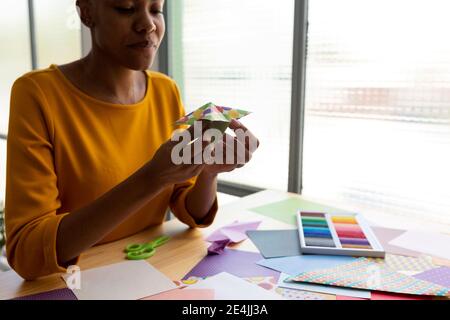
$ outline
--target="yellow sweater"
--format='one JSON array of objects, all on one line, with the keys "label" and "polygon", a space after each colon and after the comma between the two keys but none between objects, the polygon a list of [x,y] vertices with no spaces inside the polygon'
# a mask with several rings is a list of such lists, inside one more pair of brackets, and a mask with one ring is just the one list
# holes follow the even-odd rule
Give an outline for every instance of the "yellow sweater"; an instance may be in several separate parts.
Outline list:
[{"label": "yellow sweater", "polygon": [[[103,102],[87,95],[72,84],[56,66],[52,65],[47,69],[26,74],[15,82],[12,90],[9,128],[7,144],[7,162],[5,216],[8,260],[17,273],[26,279],[31,279],[57,272],[65,272],[64,268],[58,265],[56,251],[56,237],[59,224],[64,215],[87,205],[124,180],[152,158],[159,146],[170,138],[174,128],[174,122],[185,114],[176,84],[168,77],[156,72],[148,72],[148,86],[145,98],[138,103],[131,105],[120,105]],[[211,224],[217,211],[217,199],[201,225],[197,225],[187,210],[185,204],[186,195],[195,182],[195,178],[167,188],[103,239],[100,243],[110,242],[136,233],[150,226],[162,223],[169,207],[178,219],[191,227],[203,227]]]}]

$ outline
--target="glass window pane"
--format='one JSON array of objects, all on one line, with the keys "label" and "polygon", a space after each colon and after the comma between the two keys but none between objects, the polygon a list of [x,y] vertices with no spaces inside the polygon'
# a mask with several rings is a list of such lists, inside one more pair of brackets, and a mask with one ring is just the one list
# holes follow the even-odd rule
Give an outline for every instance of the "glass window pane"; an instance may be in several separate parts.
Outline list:
[{"label": "glass window pane", "polygon": [[363,211],[375,217],[390,216],[405,217],[425,223],[438,224],[448,231],[450,227],[450,45],[448,39],[450,2],[443,0],[433,0],[425,2],[421,0],[340,0],[310,0],[306,101],[303,194],[341,204],[351,210]]},{"label": "glass window pane", "polygon": [[170,46],[172,55],[171,64],[172,74],[181,87],[187,112],[211,101],[219,105],[241,108],[254,113],[242,120],[261,141],[261,145],[250,163],[243,168],[227,174],[221,174],[221,179],[244,184],[287,190],[291,93],[291,84],[294,0],[285,0],[280,3],[268,0],[248,0],[239,2],[218,0],[200,0],[178,1],[172,0],[171,4],[172,12],[170,30],[172,40]]},{"label": "glass window pane", "polygon": [[77,13],[74,0],[39,0],[34,2],[37,53],[38,65],[39,68],[46,68],[51,64],[63,64],[81,58],[81,41],[80,20]]},{"label": "glass window pane", "polygon": [[29,41],[28,6],[26,0],[17,0],[6,9],[0,11],[0,41],[1,45],[0,56],[0,64],[1,68],[0,77],[0,133],[7,133],[9,110],[10,93],[13,82],[21,75],[31,69],[31,54]]},{"label": "glass window pane", "polygon": [[6,140],[0,140],[0,209],[3,201],[3,204],[5,199],[5,195],[6,169]]}]

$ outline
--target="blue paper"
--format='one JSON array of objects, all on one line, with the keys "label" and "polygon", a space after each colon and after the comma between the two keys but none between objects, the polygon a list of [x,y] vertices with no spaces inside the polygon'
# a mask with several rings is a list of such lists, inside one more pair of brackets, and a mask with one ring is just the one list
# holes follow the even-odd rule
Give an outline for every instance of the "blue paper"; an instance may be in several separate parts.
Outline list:
[{"label": "blue paper", "polygon": [[307,272],[321,269],[325,269],[334,267],[339,265],[353,262],[355,259],[354,257],[344,256],[318,255],[302,255],[298,256],[284,257],[279,258],[263,259],[257,262],[257,264],[283,273],[293,276],[297,275],[303,272]]}]

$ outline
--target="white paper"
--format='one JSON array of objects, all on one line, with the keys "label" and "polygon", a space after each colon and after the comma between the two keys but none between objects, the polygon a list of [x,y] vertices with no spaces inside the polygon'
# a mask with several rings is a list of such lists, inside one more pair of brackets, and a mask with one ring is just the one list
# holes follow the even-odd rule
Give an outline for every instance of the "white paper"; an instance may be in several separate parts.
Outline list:
[{"label": "white paper", "polygon": [[313,292],[336,295],[369,299],[371,298],[371,292],[367,290],[356,289],[322,285],[318,284],[305,283],[295,282],[284,282],[284,280],[292,276],[287,274],[281,273],[277,286],[283,288],[293,289],[297,290]]},{"label": "white paper", "polygon": [[389,244],[401,247],[407,249],[424,253],[443,258],[450,260],[450,236],[445,235],[437,233],[428,233],[417,231],[407,231],[398,237],[389,242]]},{"label": "white paper", "polygon": [[68,286],[73,292],[79,300],[136,300],[170,290],[177,288],[173,281],[172,281],[144,260],[137,261],[128,261],[88,270],[80,272],[80,289],[72,288],[69,282],[69,278],[75,275],[67,274],[62,276]]},{"label": "white paper", "polygon": [[255,284],[250,283],[245,280],[225,272],[223,272],[216,275],[189,286],[190,289],[215,289],[215,300],[284,300],[284,298],[280,295],[262,288]]}]

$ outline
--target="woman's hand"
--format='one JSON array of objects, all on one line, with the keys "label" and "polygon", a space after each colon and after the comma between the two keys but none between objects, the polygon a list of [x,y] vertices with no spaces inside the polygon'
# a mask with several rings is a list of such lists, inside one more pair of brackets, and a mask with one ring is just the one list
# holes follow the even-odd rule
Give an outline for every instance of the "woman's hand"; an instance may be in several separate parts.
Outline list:
[{"label": "woman's hand", "polygon": [[203,169],[202,174],[215,175],[225,172],[229,172],[242,167],[251,160],[253,154],[259,146],[259,141],[250,130],[245,127],[242,123],[237,120],[232,120],[229,127],[231,129],[236,133],[236,138],[224,133],[222,141],[215,144],[213,156],[221,155],[218,157],[222,159],[221,163],[206,164]]},{"label": "woman's hand", "polygon": [[[152,182],[156,180],[162,187],[169,185],[180,183],[200,174],[204,168],[206,164],[194,164],[194,159],[198,153],[203,154],[204,149],[210,144],[210,142],[202,141],[201,150],[200,148],[196,149],[194,143],[186,146],[182,149],[182,153],[189,152],[190,156],[190,161],[184,161],[188,163],[176,164],[173,158],[173,149],[181,142],[170,139],[160,146],[151,160],[146,164],[145,169],[151,178]],[[194,131],[194,126],[192,126],[187,129],[190,135],[190,141],[195,140]],[[184,141],[185,145],[188,142]]]},{"label": "woman's hand", "polygon": [[[194,136],[194,126],[191,126],[188,130],[192,141],[198,138],[202,141],[201,148],[195,148],[195,143],[188,145],[183,148],[182,152],[190,152],[190,161],[185,161],[180,164],[175,164],[173,157],[173,149],[181,142],[170,140],[161,145],[150,162],[146,166],[147,171],[153,180],[156,179],[158,183],[164,186],[183,182],[193,177],[198,175],[214,177],[223,172],[229,172],[242,167],[251,160],[253,154],[259,146],[259,140],[243,124],[236,120],[232,120],[229,126],[235,133],[236,138],[224,133],[221,141],[214,144],[212,155],[214,161],[205,163],[204,154],[205,150],[209,145],[211,141],[204,141],[202,136],[198,137]],[[202,159],[201,164],[195,164],[194,159],[199,153]],[[202,128],[202,135],[207,128]]]}]

